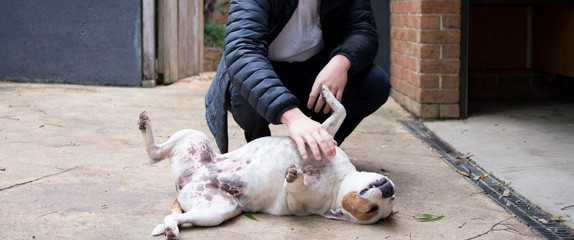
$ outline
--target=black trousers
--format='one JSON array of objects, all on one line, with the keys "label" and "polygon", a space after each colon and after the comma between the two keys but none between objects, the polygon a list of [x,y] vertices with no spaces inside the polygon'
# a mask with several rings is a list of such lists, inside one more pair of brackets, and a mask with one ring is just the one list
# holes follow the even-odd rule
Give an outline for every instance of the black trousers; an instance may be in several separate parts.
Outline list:
[{"label": "black trousers", "polygon": [[[343,94],[342,103],[346,110],[347,116],[336,134],[334,138],[340,146],[348,135],[350,135],[363,119],[374,112],[384,104],[388,99],[391,87],[390,80],[388,76],[384,70],[375,64],[371,65],[358,74],[349,77]],[[311,109],[306,108],[310,92],[317,75],[327,63],[327,58],[320,54],[305,62],[300,63],[273,62],[274,69],[285,86],[299,99],[302,112],[316,121],[321,123],[328,118],[330,114],[316,113]],[[234,87],[230,83],[230,105],[228,109],[232,114],[233,118],[244,131],[247,142],[265,136],[270,136],[269,122],[255,111]]]}]

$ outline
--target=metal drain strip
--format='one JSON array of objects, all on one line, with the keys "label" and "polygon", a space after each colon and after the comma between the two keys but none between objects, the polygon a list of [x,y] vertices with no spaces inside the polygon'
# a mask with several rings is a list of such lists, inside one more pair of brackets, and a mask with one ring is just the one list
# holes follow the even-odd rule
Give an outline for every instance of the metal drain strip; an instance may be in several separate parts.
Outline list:
[{"label": "metal drain strip", "polygon": [[446,143],[433,133],[425,128],[420,122],[414,121],[399,121],[405,128],[431,148],[448,164],[457,171],[470,176],[465,178],[470,182],[482,190],[487,195],[502,206],[508,211],[542,237],[546,239],[563,239],[574,240],[574,231],[560,223],[550,219],[549,215],[530,203],[525,199],[515,193],[509,188],[490,174],[485,177],[486,172],[471,161],[467,159],[460,159],[462,155]]}]

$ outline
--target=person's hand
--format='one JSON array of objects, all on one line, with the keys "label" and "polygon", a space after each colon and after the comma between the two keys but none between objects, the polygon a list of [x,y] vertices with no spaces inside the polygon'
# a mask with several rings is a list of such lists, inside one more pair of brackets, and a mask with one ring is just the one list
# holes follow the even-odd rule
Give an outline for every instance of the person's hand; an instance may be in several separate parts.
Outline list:
[{"label": "person's hand", "polygon": [[348,58],[342,55],[337,55],[332,58],[317,76],[312,88],[307,105],[308,109],[312,109],[314,105],[315,107],[314,111],[318,113],[324,106],[324,113],[327,114],[330,110],[330,106],[324,102],[323,98],[320,95],[320,91],[321,85],[325,84],[340,103],[342,99],[343,92],[347,82],[347,73],[351,65],[351,63]]},{"label": "person's hand", "polygon": [[306,160],[309,157],[305,146],[308,145],[313,155],[316,160],[321,160],[321,153],[328,159],[335,155],[336,151],[335,147],[337,144],[333,138],[321,124],[304,115],[299,108],[294,108],[287,111],[281,116],[280,121],[288,127],[290,136],[294,141],[302,158]]}]

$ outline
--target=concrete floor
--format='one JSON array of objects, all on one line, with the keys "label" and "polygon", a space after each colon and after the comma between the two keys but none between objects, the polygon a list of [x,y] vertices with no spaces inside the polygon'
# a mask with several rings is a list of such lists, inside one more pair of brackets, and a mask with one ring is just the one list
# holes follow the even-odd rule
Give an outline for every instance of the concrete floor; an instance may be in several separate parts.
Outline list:
[{"label": "concrete floor", "polygon": [[[173,133],[186,127],[209,133],[204,116],[204,97],[208,82],[186,82],[168,87],[150,89],[49,84],[0,83],[0,239],[162,239],[150,237],[151,230],[164,219],[175,196],[169,177],[168,160],[155,165],[147,164],[147,158],[137,123],[139,112],[147,109],[154,124],[155,135],[158,141],[164,141]],[[534,232],[455,171],[428,147],[404,128],[397,120],[414,120],[397,104],[392,100],[363,122],[342,146],[358,169],[386,173],[396,184],[395,215],[372,225],[360,225],[326,219],[316,216],[300,217],[254,214],[258,222],[241,215],[215,228],[182,228],[182,239],[455,239],[541,239]],[[230,127],[231,150],[243,145],[242,132],[235,124]],[[445,216],[440,221],[421,222],[413,218],[414,214],[429,214]],[[273,128],[273,135],[285,135],[285,129],[279,126]]]},{"label": "concrete floor", "polygon": [[464,120],[456,120],[424,122],[426,127],[460,152],[474,154],[471,158],[476,164],[499,179],[508,183],[510,188],[553,216],[561,216],[569,227],[573,228],[574,206],[574,101],[560,100],[507,100],[503,101],[477,101],[469,103],[471,116]]}]

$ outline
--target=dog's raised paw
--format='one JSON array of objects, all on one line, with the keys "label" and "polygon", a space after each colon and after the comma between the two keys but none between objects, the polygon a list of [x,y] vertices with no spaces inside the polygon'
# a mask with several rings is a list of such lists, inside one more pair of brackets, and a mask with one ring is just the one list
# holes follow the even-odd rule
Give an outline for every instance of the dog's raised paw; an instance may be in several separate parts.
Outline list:
[{"label": "dog's raised paw", "polygon": [[293,182],[297,179],[298,175],[299,168],[294,164],[291,164],[288,169],[285,177],[287,182],[289,183]]},{"label": "dog's raised paw", "polygon": [[139,129],[143,131],[147,130],[146,129],[146,125],[149,120],[149,118],[146,112],[144,111],[141,112],[139,116],[139,122],[138,120]]}]

